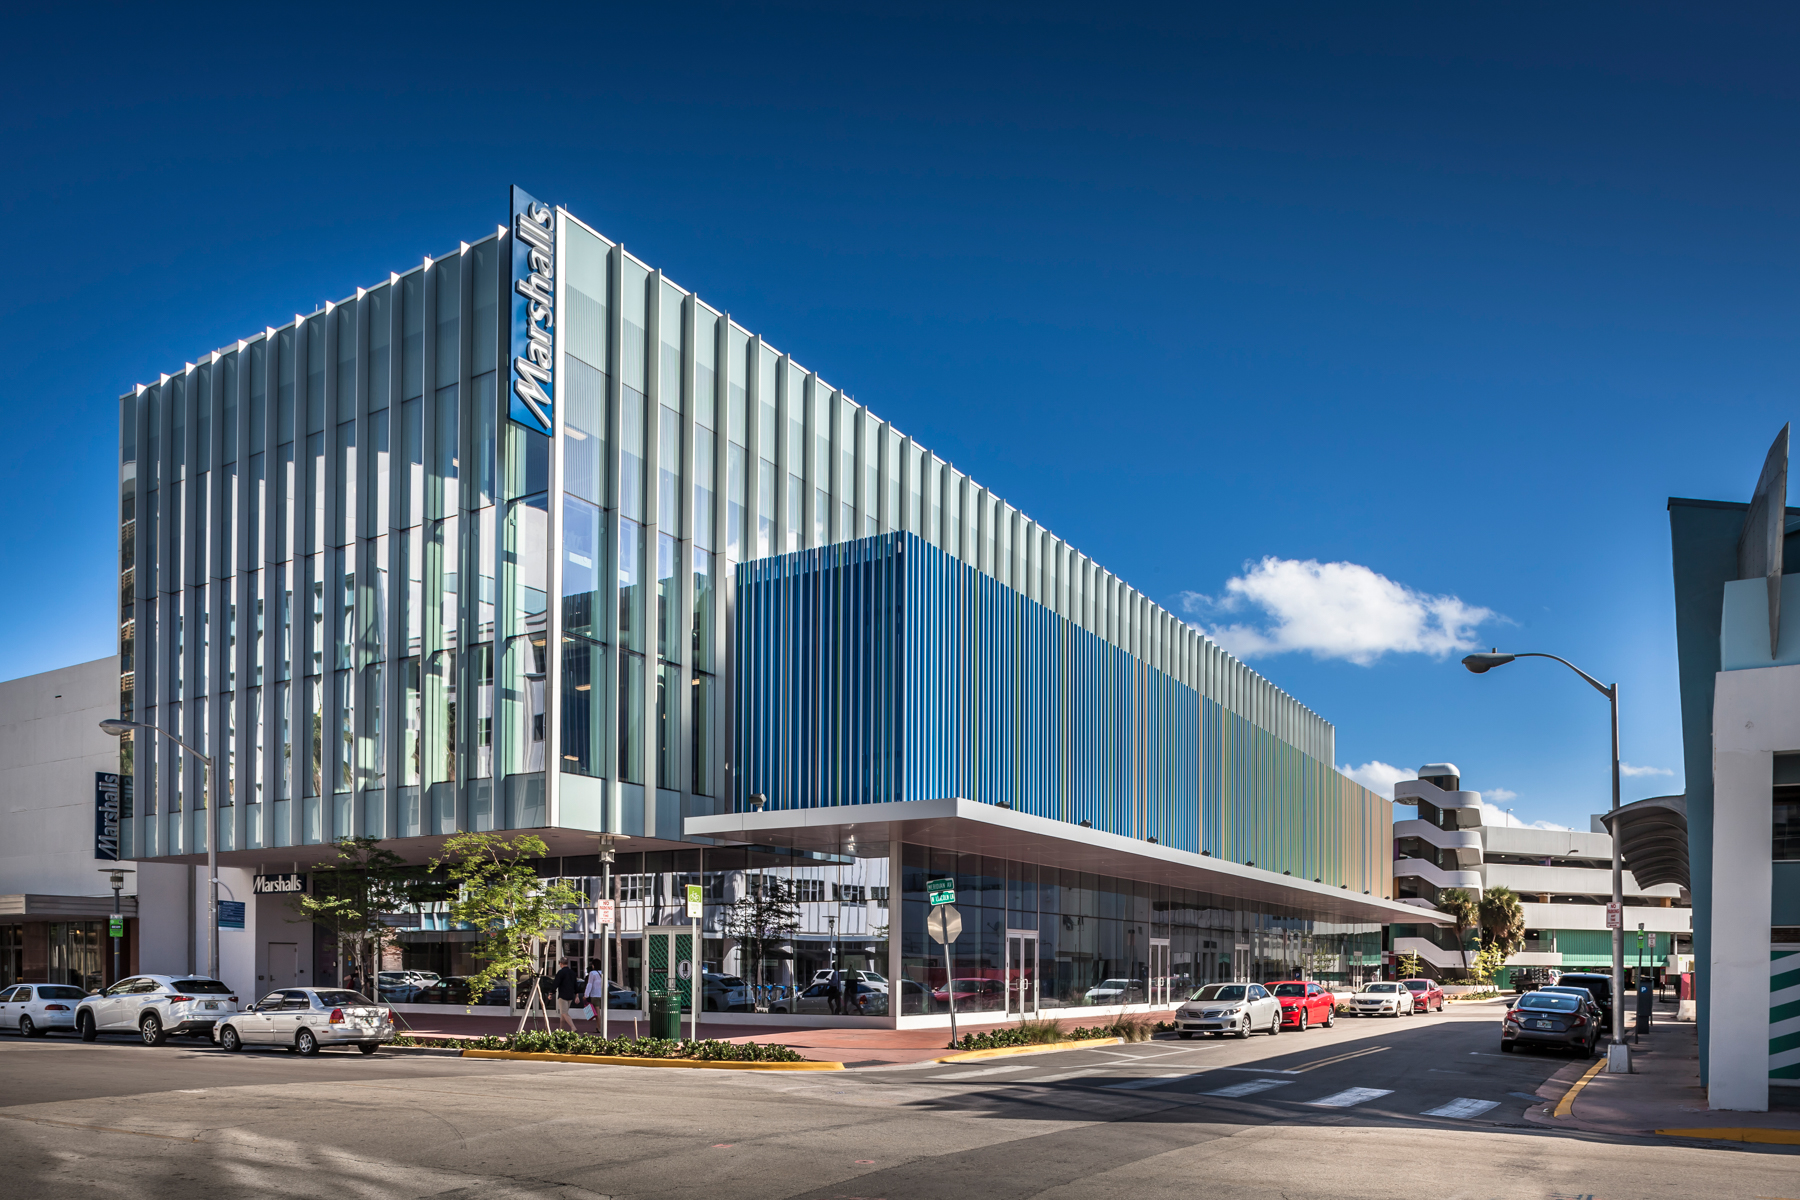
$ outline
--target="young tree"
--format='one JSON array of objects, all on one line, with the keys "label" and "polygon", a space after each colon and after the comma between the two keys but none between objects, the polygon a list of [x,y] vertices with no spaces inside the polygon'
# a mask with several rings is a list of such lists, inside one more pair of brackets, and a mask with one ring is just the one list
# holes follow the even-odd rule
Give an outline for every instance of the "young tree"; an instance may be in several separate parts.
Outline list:
[{"label": "young tree", "polygon": [[1465,889],[1451,888],[1439,891],[1436,903],[1439,909],[1453,918],[1456,937],[1461,951],[1465,975],[1469,970],[1467,942],[1470,931],[1476,928],[1478,907],[1475,899]]},{"label": "young tree", "polygon": [[1512,889],[1504,886],[1497,886],[1484,891],[1477,908],[1482,948],[1497,946],[1505,957],[1517,952],[1524,945],[1525,919],[1520,899]]},{"label": "young tree", "polygon": [[313,869],[314,892],[293,894],[289,901],[302,920],[332,927],[336,936],[340,963],[357,966],[366,992],[379,1000],[376,983],[383,951],[397,942],[397,929],[385,919],[424,898],[429,885],[422,868],[405,863],[397,854],[380,847],[374,837],[347,837],[337,842],[338,860]]},{"label": "young tree", "polygon": [[1398,958],[1398,968],[1402,979],[1423,977],[1423,963],[1416,953],[1408,953]]},{"label": "young tree", "polygon": [[536,982],[534,951],[538,941],[577,922],[575,911],[587,903],[585,895],[561,879],[540,879],[532,860],[548,857],[548,848],[542,840],[529,834],[510,838],[500,834],[468,831],[455,835],[445,843],[443,855],[432,864],[443,869],[457,891],[450,904],[450,917],[485,935],[473,952],[484,967],[468,981],[472,998],[478,998],[502,980],[516,991],[520,972],[530,972]]},{"label": "young tree", "polygon": [[759,874],[744,876],[745,891],[742,897],[726,905],[723,917],[723,932],[739,941],[742,956],[754,965],[759,1009],[763,1004],[763,962],[772,944],[790,938],[800,927],[800,911],[796,888],[790,880]]}]

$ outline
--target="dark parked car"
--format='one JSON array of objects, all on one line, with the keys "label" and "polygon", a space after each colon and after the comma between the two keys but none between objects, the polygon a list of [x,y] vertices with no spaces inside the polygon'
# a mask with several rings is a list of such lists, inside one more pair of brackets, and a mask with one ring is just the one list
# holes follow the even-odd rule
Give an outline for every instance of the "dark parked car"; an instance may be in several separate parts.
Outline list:
[{"label": "dark parked car", "polygon": [[1541,989],[1522,996],[1505,1014],[1502,1024],[1501,1051],[1511,1053],[1520,1045],[1535,1045],[1565,1049],[1583,1057],[1592,1056],[1601,1035],[1599,1010],[1592,1002],[1572,992],[1554,992]]},{"label": "dark parked car", "polygon": [[470,990],[468,977],[449,976],[443,978],[419,991],[415,1002],[424,1004],[505,1006],[509,1003],[506,987],[500,983],[493,986],[480,998],[473,997]]},{"label": "dark parked car", "polygon": [[1577,973],[1570,972],[1559,975],[1555,987],[1584,987],[1601,1010],[1604,1027],[1610,1031],[1612,1018],[1612,981],[1610,973]]}]

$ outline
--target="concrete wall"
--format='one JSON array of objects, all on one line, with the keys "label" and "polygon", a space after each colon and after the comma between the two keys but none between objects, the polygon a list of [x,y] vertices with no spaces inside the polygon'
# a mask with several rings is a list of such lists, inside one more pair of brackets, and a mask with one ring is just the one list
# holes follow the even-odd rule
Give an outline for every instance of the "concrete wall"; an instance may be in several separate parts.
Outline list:
[{"label": "concrete wall", "polygon": [[1800,665],[1717,673],[1713,728],[1711,891],[1713,917],[1708,958],[1712,985],[1707,1039],[1709,1051],[1708,1103],[1714,1109],[1767,1111],[1769,1093],[1770,963],[1770,916],[1772,909],[1771,812],[1774,753],[1800,750]]},{"label": "concrete wall", "polygon": [[123,894],[139,896],[139,971],[155,971],[178,958],[186,912],[184,867],[128,862],[115,864],[94,858],[94,773],[119,770],[118,740],[98,730],[98,721],[118,714],[118,659],[110,657],[0,683],[0,893],[111,897],[103,867],[129,867]]}]

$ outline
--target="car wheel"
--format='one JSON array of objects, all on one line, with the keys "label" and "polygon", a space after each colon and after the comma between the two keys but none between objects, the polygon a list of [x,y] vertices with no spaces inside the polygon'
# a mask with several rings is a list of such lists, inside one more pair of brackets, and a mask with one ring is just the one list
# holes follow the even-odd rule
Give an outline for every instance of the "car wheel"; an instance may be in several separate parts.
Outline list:
[{"label": "car wheel", "polygon": [[219,1043],[226,1052],[235,1053],[242,1049],[242,1043],[238,1030],[227,1024],[221,1031],[219,1037]]},{"label": "car wheel", "polygon": [[1270,1026],[1267,1032],[1269,1036],[1278,1036],[1282,1031],[1283,1024],[1281,1011],[1278,1006],[1272,1018]]},{"label": "car wheel", "polygon": [[296,1035],[295,1050],[302,1056],[313,1056],[319,1052],[319,1044],[315,1036],[310,1030],[303,1029]]},{"label": "car wheel", "polygon": [[36,1028],[29,1016],[21,1015],[18,1027],[18,1032],[22,1038],[33,1038],[41,1035],[41,1031]]},{"label": "car wheel", "polygon": [[1309,1011],[1303,1008],[1300,1013],[1297,1025],[1297,1032],[1305,1032],[1309,1030],[1310,1022]]},{"label": "car wheel", "polygon": [[158,1046],[163,1045],[167,1037],[160,1020],[155,1014],[149,1014],[144,1017],[140,1024],[140,1034],[144,1043],[149,1046]]},{"label": "car wheel", "polygon": [[1251,1032],[1250,1021],[1247,1013],[1242,1022],[1234,1032],[1234,1036],[1239,1039],[1247,1039]]},{"label": "car wheel", "polygon": [[1335,1021],[1335,1006],[1328,1010],[1325,1019],[1323,1023],[1325,1028],[1329,1029],[1334,1027]]},{"label": "car wheel", "polygon": [[97,1029],[91,1012],[83,1011],[78,1014],[77,1023],[78,1034],[83,1042],[93,1042],[97,1040]]},{"label": "car wheel", "polygon": [[1191,1032],[1179,1032],[1178,1036],[1184,1040],[1191,1040],[1195,1035]]},{"label": "car wheel", "polygon": [[357,1047],[361,1053],[365,1055],[369,1055],[375,1053],[378,1047],[372,1044],[361,1044]]}]

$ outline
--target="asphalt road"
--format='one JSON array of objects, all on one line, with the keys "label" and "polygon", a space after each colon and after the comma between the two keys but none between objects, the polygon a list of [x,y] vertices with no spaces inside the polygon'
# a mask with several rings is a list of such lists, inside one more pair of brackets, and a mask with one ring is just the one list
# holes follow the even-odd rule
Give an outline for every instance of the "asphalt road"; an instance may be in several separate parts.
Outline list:
[{"label": "asphalt road", "polygon": [[311,1060],[272,1050],[230,1055],[196,1044],[0,1039],[0,1155],[7,1194],[39,1198],[122,1196],[198,1200],[255,1195],[342,1197],[641,1197],[674,1200],[884,1200],[1274,1197],[1591,1200],[1714,1197],[1800,1197],[1800,1159],[1775,1147],[1710,1148],[1548,1131],[1522,1119],[1538,1088],[1569,1060],[1551,1056],[1498,1054],[1498,1009],[1474,1008],[1405,1020],[1340,1021],[1336,1029],[1228,1040],[1169,1041],[956,1066],[928,1064],[827,1073],[762,1073],[621,1068],[328,1052]]}]

